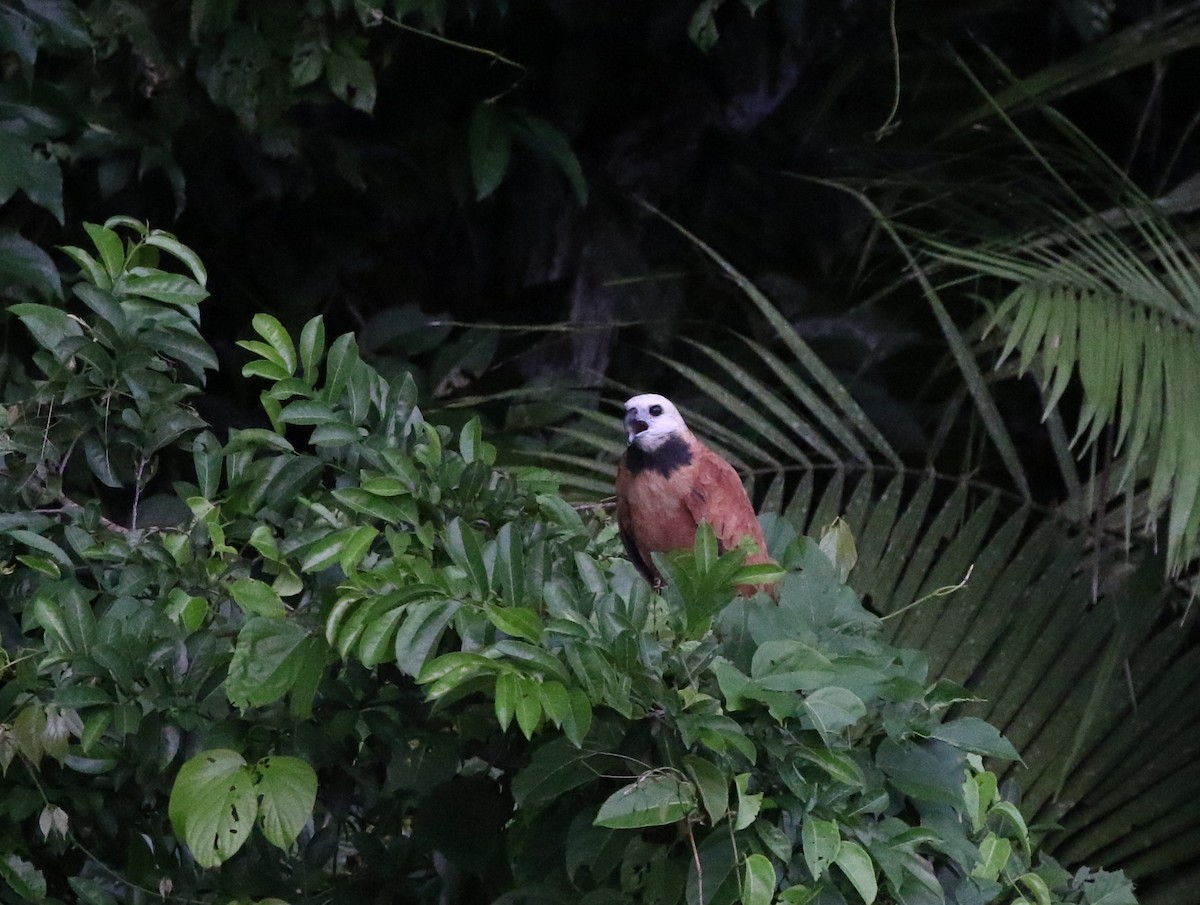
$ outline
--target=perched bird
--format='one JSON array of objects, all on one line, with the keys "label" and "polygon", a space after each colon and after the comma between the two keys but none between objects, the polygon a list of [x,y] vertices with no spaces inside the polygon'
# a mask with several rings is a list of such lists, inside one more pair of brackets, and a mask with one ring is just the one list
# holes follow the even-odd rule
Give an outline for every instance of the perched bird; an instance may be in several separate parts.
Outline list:
[{"label": "perched bird", "polygon": [[[748,535],[758,549],[746,556],[749,564],[769,562],[763,533],[741,480],[732,466],[705,445],[689,430],[675,406],[660,394],[642,394],[626,401],[624,423],[629,444],[620,462],[616,480],[617,519],[621,537],[632,563],[647,581],[658,588],[663,581],[651,558],[651,553],[693,548],[696,528],[706,521],[714,531],[721,553],[737,547]],[[749,597],[757,588],[747,584],[738,590]]]}]

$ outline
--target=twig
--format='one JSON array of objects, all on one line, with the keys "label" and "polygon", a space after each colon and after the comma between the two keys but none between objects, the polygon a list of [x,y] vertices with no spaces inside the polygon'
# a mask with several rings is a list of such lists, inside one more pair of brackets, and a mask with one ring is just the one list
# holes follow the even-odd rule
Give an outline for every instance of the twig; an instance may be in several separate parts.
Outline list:
[{"label": "twig", "polygon": [[880,617],[882,622],[901,614],[932,598],[949,595],[967,587],[974,567],[972,563],[963,579],[955,585],[941,587],[899,609]]}]

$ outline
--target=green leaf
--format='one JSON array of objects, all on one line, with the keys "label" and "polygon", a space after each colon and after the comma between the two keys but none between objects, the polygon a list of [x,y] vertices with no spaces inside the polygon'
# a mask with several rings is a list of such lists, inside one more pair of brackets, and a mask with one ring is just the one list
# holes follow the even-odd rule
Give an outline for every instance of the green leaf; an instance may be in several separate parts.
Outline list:
[{"label": "green leaf", "polygon": [[61,299],[63,294],[61,281],[58,270],[50,256],[37,245],[15,232],[0,232],[0,285],[12,287],[23,286],[29,288],[45,299]]},{"label": "green leaf", "polygon": [[1012,851],[1012,845],[1010,841],[990,832],[979,845],[980,860],[971,872],[971,876],[989,880],[995,881],[1007,864]]},{"label": "green leaf", "polygon": [[512,134],[509,119],[493,100],[477,105],[470,121],[469,139],[471,171],[476,193],[476,199],[481,200],[492,194],[502,181],[507,170],[511,151]]},{"label": "green leaf", "polygon": [[750,773],[742,773],[735,776],[735,787],[737,795],[737,809],[734,824],[734,831],[741,831],[754,823],[762,807],[763,797],[762,793],[749,794],[747,790],[750,778]]},{"label": "green leaf", "polygon": [[46,899],[47,885],[43,874],[30,862],[25,860],[14,852],[0,856],[0,875],[18,896],[31,902],[40,902]]},{"label": "green leaf", "polygon": [[669,824],[685,818],[696,809],[695,792],[691,783],[672,773],[653,773],[645,775],[614,793],[603,803],[594,822],[598,826],[620,829],[628,829]]},{"label": "green leaf", "polygon": [[762,854],[750,854],[746,859],[742,887],[742,905],[772,905],[776,882],[775,870],[770,860]]},{"label": "green leaf", "polygon": [[195,281],[189,277],[155,271],[145,273],[126,275],[117,286],[126,293],[156,300],[182,308],[190,315],[194,306],[208,297],[209,293]]},{"label": "green leaf", "polygon": [[274,618],[286,615],[286,609],[280,597],[271,586],[255,579],[242,579],[229,584],[229,593],[245,614]]},{"label": "green leaf", "polygon": [[424,685],[427,699],[435,701],[453,692],[465,683],[495,675],[502,671],[501,666],[494,661],[482,655],[469,652],[452,652],[443,655],[428,663],[417,678],[418,684]]},{"label": "green leaf", "polygon": [[564,733],[572,744],[578,747],[582,745],[590,730],[593,714],[591,702],[585,692],[578,688],[572,688],[568,691],[570,702],[570,710],[562,725]]},{"label": "green leaf", "polygon": [[518,676],[514,673],[502,673],[497,677],[494,695],[494,710],[501,730],[507,730],[516,711],[517,701],[519,695],[518,682]]},{"label": "green leaf", "polygon": [[73,568],[71,560],[67,553],[55,542],[25,529],[12,529],[6,533],[18,542],[31,549],[49,556],[65,569],[69,570]]},{"label": "green leaf", "polygon": [[253,328],[269,345],[275,354],[271,359],[283,367],[289,377],[295,373],[297,365],[296,349],[290,336],[287,331],[277,319],[270,315],[261,313],[255,315],[252,321]]},{"label": "green leaf", "polygon": [[461,605],[458,601],[446,600],[437,600],[409,605],[404,621],[397,633],[395,644],[395,652],[397,664],[401,671],[412,677],[420,675],[450,621]]},{"label": "green leaf", "polygon": [[478,532],[457,516],[447,526],[445,537],[446,550],[455,564],[464,569],[474,585],[478,595],[482,598],[488,595],[490,587],[490,581],[483,556],[483,547]]},{"label": "green leaf", "polygon": [[286,850],[292,845],[311,816],[317,790],[317,775],[306,761],[291,756],[272,756],[260,760],[255,768],[258,793],[261,797],[259,809],[263,834],[273,845]]},{"label": "green leaf", "polygon": [[142,239],[143,244],[155,247],[167,252],[189,268],[196,283],[201,287],[205,287],[207,283],[207,271],[198,255],[193,251],[170,234],[159,230],[153,230]]},{"label": "green leaf", "polygon": [[563,131],[549,122],[535,116],[523,115],[521,119],[524,127],[520,134],[525,144],[535,151],[545,154],[556,164],[569,183],[580,206],[586,206],[588,199],[588,186],[579,161]]},{"label": "green leaf", "polygon": [[854,887],[866,905],[872,905],[878,895],[878,886],[875,871],[870,856],[858,843],[844,839],[841,843],[834,861]]},{"label": "green leaf", "polygon": [[712,826],[718,824],[726,815],[729,805],[728,788],[729,784],[728,777],[722,769],[708,759],[693,755],[687,755],[683,760],[688,773],[700,794],[700,798]]},{"label": "green leaf", "polygon": [[857,561],[858,555],[853,535],[847,523],[840,516],[823,529],[819,541],[819,547],[834,566],[840,581],[844,584]]},{"label": "green leaf", "polygon": [[341,46],[326,59],[326,74],[331,90],[335,96],[352,107],[367,113],[372,113],[376,100],[376,85],[374,71],[369,62],[347,47]]},{"label": "green leaf", "polygon": [[303,548],[301,563],[301,572],[319,572],[339,562],[347,545],[356,533],[357,528],[346,528],[332,533]]},{"label": "green leaf", "polygon": [[169,817],[176,834],[186,843],[201,866],[207,868],[216,867],[237,852],[248,840],[258,813],[258,793],[255,786],[255,773],[237,752],[225,749],[215,749],[200,753],[186,762],[180,769],[172,788],[169,803]]},{"label": "green leaf", "polygon": [[326,364],[326,383],[323,391],[324,397],[331,403],[339,400],[350,378],[352,372],[360,361],[354,333],[346,333],[336,339],[331,346]]},{"label": "green leaf", "polygon": [[866,706],[859,697],[847,689],[835,686],[818,689],[804,697],[803,707],[817,730],[828,745],[832,738],[864,717],[867,712]]},{"label": "green leaf", "polygon": [[525,572],[525,557],[522,537],[520,531],[510,522],[502,526],[496,536],[496,557],[494,572],[496,590],[505,597],[509,603],[518,604],[524,603],[527,596]]},{"label": "green leaf", "polygon": [[531,738],[541,722],[542,716],[541,698],[539,690],[541,684],[533,679],[522,676],[518,678],[515,711],[518,726],[527,739]]},{"label": "green leaf", "polygon": [[302,373],[305,380],[311,383],[316,381],[317,367],[325,351],[325,329],[322,317],[317,316],[307,321],[301,332],[299,349],[302,366]]},{"label": "green leaf", "polygon": [[0,131],[0,205],[6,202],[18,191],[22,191],[30,202],[41,207],[53,215],[59,224],[64,223],[63,198],[63,181],[61,167],[56,159],[47,157],[41,149],[35,149],[33,141]]},{"label": "green leaf", "polygon": [[226,694],[231,703],[238,707],[262,706],[282,698],[291,688],[298,677],[305,653],[300,646],[311,638],[303,627],[287,619],[256,616],[249,619],[239,633],[236,641],[225,687]]},{"label": "green leaf", "polygon": [[559,738],[542,745],[534,753],[529,764],[514,777],[512,791],[514,800],[519,808],[531,808],[539,804],[561,798],[566,792],[597,780],[597,771],[589,761],[595,757],[594,753],[577,749],[566,740]]},{"label": "green leaf", "polygon": [[62,350],[63,339],[82,336],[82,328],[62,310],[44,305],[31,303],[22,303],[9,306],[8,311],[15,315],[30,332],[39,345],[51,352],[58,361],[63,362],[70,358],[71,352]]},{"label": "green leaf", "polygon": [[84,229],[92,240],[100,255],[101,262],[109,279],[115,282],[124,272],[126,260],[124,247],[120,238],[114,230],[99,225],[90,223],[84,223]]},{"label": "green leaf", "polygon": [[688,36],[700,50],[706,53],[714,47],[718,40],[719,34],[715,15],[724,0],[702,0],[695,10],[688,25]]},{"label": "green leaf", "polygon": [[834,821],[817,818],[808,814],[804,819],[801,834],[801,841],[805,862],[814,880],[819,880],[824,873],[837,857],[842,844],[838,827]]},{"label": "green leaf", "polygon": [[485,603],[485,612],[490,622],[499,629],[512,637],[524,639],[536,643],[540,641],[543,631],[543,626],[539,617],[532,609],[521,607],[503,607]]},{"label": "green leaf", "polygon": [[963,750],[986,756],[1016,761],[1020,759],[1020,755],[1012,745],[995,727],[983,720],[975,717],[963,717],[934,727],[930,735]]},{"label": "green leaf", "polygon": [[[71,258],[81,269],[83,278],[94,287],[105,290],[111,289],[113,281],[108,277],[107,273],[99,262],[84,250],[74,246],[61,246],[61,250]],[[77,285],[88,285],[83,282]]]}]

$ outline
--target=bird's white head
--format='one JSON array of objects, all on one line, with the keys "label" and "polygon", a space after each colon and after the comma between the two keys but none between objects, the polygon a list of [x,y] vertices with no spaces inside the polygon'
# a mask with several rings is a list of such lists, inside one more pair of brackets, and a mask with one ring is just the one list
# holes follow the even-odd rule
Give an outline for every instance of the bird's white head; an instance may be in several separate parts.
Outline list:
[{"label": "bird's white head", "polygon": [[656,449],[673,436],[686,435],[688,429],[674,404],[666,398],[657,394],[641,394],[626,400],[624,421],[629,445],[636,445],[643,450],[649,452]]}]

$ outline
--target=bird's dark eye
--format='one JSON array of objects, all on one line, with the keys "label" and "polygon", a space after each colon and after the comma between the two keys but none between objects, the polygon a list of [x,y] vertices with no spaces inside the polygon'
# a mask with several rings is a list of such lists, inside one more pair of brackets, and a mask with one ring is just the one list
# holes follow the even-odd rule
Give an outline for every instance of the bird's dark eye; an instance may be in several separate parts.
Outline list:
[{"label": "bird's dark eye", "polygon": [[652,405],[649,409],[649,414],[654,417],[661,416],[663,412],[663,409],[661,405]]}]

